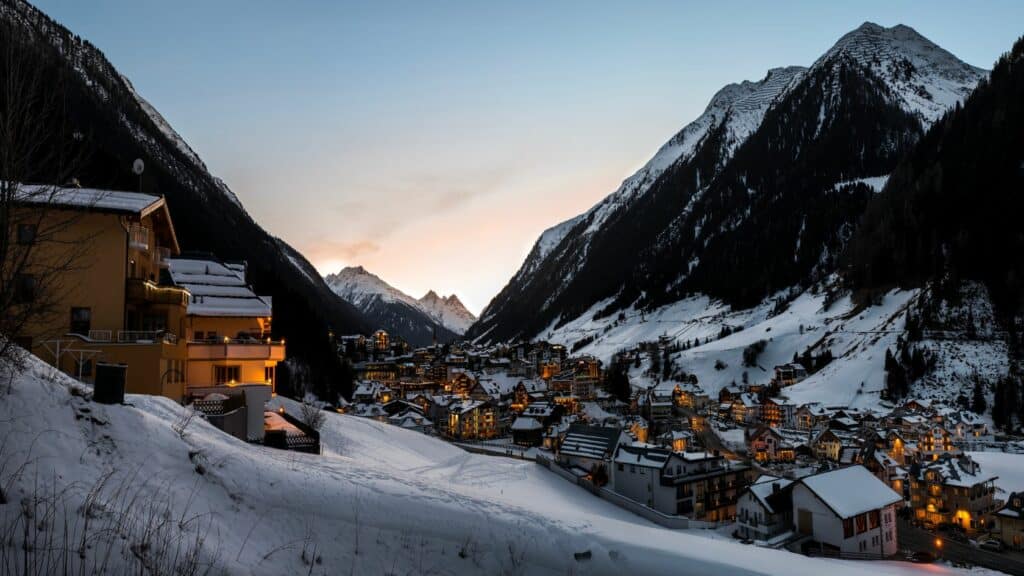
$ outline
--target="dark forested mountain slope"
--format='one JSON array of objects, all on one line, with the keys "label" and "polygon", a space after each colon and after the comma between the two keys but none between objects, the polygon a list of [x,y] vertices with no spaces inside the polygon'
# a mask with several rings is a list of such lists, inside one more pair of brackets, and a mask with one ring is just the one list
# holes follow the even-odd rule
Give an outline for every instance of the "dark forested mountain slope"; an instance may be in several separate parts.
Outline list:
[{"label": "dark forested mountain slope", "polygon": [[728,86],[715,96],[705,113],[669,142],[649,164],[588,213],[544,233],[522,269],[485,310],[468,335],[484,341],[526,337],[568,321],[597,305],[601,317],[632,306],[649,309],[679,300],[689,293],[702,293],[740,307],[754,305],[781,289],[808,284],[831,271],[866,203],[900,159],[943,112],[972,90],[985,72],[965,64],[906,26],[887,28],[868,23],[845,36],[809,68],[774,69],[762,82]]},{"label": "dark forested mountain slope", "polygon": [[[110,189],[137,190],[141,184],[130,168],[135,158],[143,158],[146,168],[141,185],[144,192],[164,195],[168,199],[182,249],[209,251],[224,259],[246,260],[256,291],[273,296],[275,336],[287,338],[289,355],[309,365],[314,382],[324,394],[342,391],[349,385],[328,337],[329,330],[352,332],[369,329],[360,313],[331,292],[310,264],[286,243],[268,234],[249,216],[233,193],[207,170],[205,166],[150,105],[140,98],[100,51],[22,0],[0,0],[0,50],[12,43],[28,48],[18,52],[30,60],[29,65],[44,71],[45,90],[60,90],[61,115],[76,134],[84,160],[77,175],[81,184]],[[38,177],[46,181],[45,169]]]},{"label": "dark forested mountain slope", "polygon": [[968,99],[931,128],[919,144],[896,168],[882,193],[871,200],[849,249],[850,280],[856,288],[882,288],[893,285],[919,285],[929,280],[941,280],[954,291],[961,279],[984,282],[1003,317],[1021,314],[1024,299],[1024,181],[1024,37],[995,66],[988,81],[982,83]]}]

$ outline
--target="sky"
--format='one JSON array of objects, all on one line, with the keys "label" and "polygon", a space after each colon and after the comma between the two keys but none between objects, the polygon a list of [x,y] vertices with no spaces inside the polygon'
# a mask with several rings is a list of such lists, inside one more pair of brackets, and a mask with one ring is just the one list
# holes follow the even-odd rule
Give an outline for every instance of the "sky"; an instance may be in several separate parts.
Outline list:
[{"label": "sky", "polygon": [[771,67],[810,64],[844,34],[868,20],[887,26],[904,23],[969,63],[986,68],[1024,32],[1024,1],[959,2],[620,2],[374,1],[177,0],[173,2],[139,2],[135,0],[34,0],[37,7],[98,47],[200,155],[213,174],[222,178],[264,228],[295,246],[325,275],[348,265],[361,265],[416,298],[429,290],[456,295],[477,314],[516,272],[542,230],[577,215],[614,190],[680,128],[698,116],[716,91],[728,83],[761,79]]}]

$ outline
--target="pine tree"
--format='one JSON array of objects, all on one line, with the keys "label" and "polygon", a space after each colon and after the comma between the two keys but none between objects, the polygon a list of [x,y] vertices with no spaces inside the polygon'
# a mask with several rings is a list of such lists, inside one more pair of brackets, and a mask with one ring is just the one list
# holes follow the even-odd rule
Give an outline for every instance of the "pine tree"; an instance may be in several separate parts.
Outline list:
[{"label": "pine tree", "polygon": [[977,414],[982,414],[985,412],[987,405],[982,380],[976,376],[974,384],[973,395],[971,405],[971,410]]}]

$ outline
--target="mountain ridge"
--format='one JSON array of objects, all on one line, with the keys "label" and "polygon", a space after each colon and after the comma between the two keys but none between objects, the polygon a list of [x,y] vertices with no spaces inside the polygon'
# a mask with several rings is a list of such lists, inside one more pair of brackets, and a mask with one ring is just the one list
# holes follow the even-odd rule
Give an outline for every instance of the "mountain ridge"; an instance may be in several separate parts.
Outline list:
[{"label": "mountain ridge", "polygon": [[[717,92],[702,115],[679,131],[645,166],[587,212],[545,232],[513,279],[488,305],[467,335],[483,343],[528,337],[570,321],[600,301],[607,301],[600,315],[610,315],[635,303],[647,308],[668,304],[692,292],[705,292],[740,305],[751,305],[816,269],[826,274],[872,190],[866,183],[887,175],[901,156],[949,104],[967,96],[984,72],[968,65],[905,26],[886,28],[867,22],[841,38],[809,67],[773,68],[761,81],[730,84]],[[778,244],[782,238],[749,228],[753,220],[796,242],[796,265],[762,272],[744,251],[764,251],[765,245]],[[716,265],[727,270],[748,270],[765,278],[745,291],[714,279]],[[859,182],[846,186],[854,195],[828,194],[838,183]],[[779,218],[803,212],[796,225],[784,224]],[[555,229],[561,237],[555,247],[543,246]],[[680,141],[692,146],[673,156]],[[765,165],[764,157],[772,158],[776,165]],[[782,262],[795,260],[792,252]]]},{"label": "mountain ridge", "polygon": [[443,341],[449,341],[462,334],[475,318],[464,307],[455,294],[443,297],[431,290],[421,298],[417,299],[392,286],[378,276],[368,271],[362,266],[348,266],[336,273],[329,274],[323,279],[336,295],[354,306],[387,330],[400,335],[414,345],[427,345],[437,338]]}]

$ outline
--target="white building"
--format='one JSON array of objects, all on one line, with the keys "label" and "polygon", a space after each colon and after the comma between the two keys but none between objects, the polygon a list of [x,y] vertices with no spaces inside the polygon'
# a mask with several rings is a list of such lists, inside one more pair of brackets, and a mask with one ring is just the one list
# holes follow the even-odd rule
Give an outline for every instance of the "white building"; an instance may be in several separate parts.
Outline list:
[{"label": "white building", "polygon": [[806,477],[795,482],[792,493],[793,516],[798,533],[810,536],[827,551],[844,553],[873,554],[883,557],[894,555],[898,549],[896,514],[895,506],[903,498],[863,467],[858,465]]},{"label": "white building", "polygon": [[793,482],[787,479],[766,475],[762,475],[741,494],[737,503],[737,524],[740,537],[758,541],[766,541],[791,530],[792,515],[791,492],[782,490]]}]

